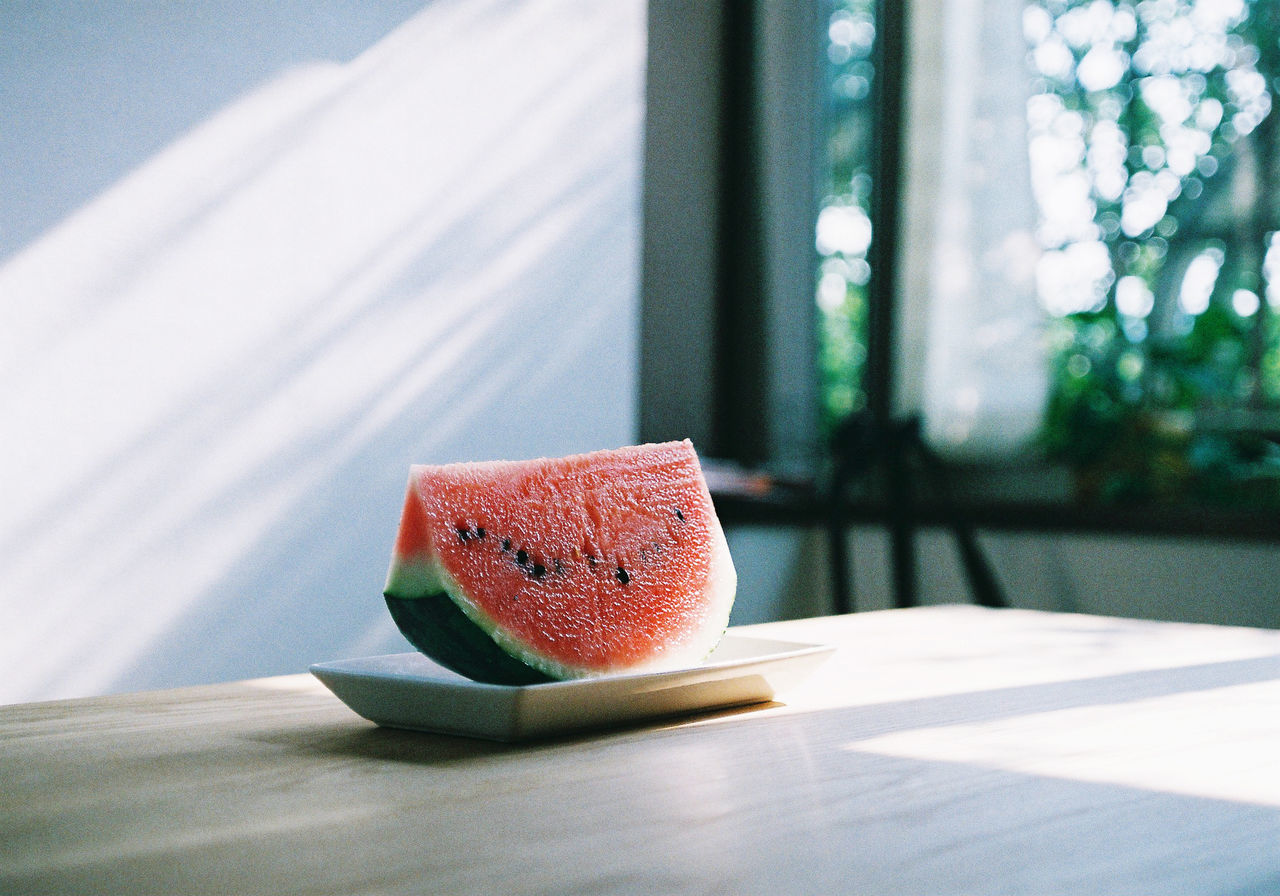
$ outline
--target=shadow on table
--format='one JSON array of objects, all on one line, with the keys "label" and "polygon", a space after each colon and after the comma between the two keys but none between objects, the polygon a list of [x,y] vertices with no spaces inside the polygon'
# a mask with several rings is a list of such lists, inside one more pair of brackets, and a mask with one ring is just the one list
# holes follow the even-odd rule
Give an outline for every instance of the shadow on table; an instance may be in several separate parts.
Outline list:
[{"label": "shadow on table", "polygon": [[685,713],[653,718],[641,723],[589,728],[514,742],[506,742],[463,736],[378,726],[354,716],[350,725],[317,724],[264,735],[256,739],[303,753],[427,765],[441,765],[557,747],[586,746],[594,742],[612,740],[624,735],[643,735],[654,731],[679,729],[691,722],[723,721],[753,714],[784,705],[774,701],[723,708],[708,712]]},{"label": "shadow on table", "polygon": [[1131,672],[931,696],[885,703],[837,707],[832,712],[842,713],[841,734],[850,738],[870,737],[890,732],[947,725],[984,723],[1031,714],[1126,703],[1276,680],[1280,680],[1280,654],[1250,658]]},{"label": "shadow on table", "polygon": [[626,736],[650,736],[725,725],[777,726],[822,724],[846,743],[898,732],[952,725],[979,724],[1047,712],[1112,705],[1280,679],[1280,655],[1251,658],[941,695],[868,705],[853,704],[823,709],[761,715],[762,710],[786,707],[785,694],[777,701],[648,720],[644,723],[594,729],[510,743],[450,735],[380,727],[354,717],[351,726],[318,725],[270,735],[270,741],[301,751],[420,764],[440,764],[553,747],[577,747]]}]

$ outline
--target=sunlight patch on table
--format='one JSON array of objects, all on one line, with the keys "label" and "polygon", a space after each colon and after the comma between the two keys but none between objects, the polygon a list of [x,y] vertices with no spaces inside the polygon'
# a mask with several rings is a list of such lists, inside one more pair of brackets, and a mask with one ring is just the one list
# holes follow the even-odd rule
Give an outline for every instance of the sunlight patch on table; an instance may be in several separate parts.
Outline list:
[{"label": "sunlight patch on table", "polygon": [[1019,715],[992,721],[904,730],[849,742],[846,751],[938,762],[971,764],[1019,774],[1107,784],[1188,796],[1280,807],[1280,721],[1275,708],[1280,705],[1280,679],[1133,701]]},{"label": "sunlight patch on table", "polygon": [[252,689],[270,692],[289,693],[309,693],[324,694],[329,693],[320,682],[311,675],[303,674],[287,675],[248,680],[243,684]]}]

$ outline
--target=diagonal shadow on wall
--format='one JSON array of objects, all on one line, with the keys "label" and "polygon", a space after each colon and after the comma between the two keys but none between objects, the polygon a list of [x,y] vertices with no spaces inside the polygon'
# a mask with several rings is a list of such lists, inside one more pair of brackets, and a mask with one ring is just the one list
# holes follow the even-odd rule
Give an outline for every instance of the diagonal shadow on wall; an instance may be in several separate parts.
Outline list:
[{"label": "diagonal shadow on wall", "polygon": [[[103,255],[92,295],[69,289],[55,298],[41,332],[60,334],[35,355],[85,345],[115,366],[87,365],[45,394],[30,442],[11,446],[16,454],[64,453],[70,461],[32,486],[0,530],[0,615],[9,617],[3,661],[14,668],[1,701],[297,671],[316,658],[399,645],[377,598],[409,462],[570,452],[631,438],[643,26],[641,6],[567,2],[546,6],[453,0],[432,5],[318,87],[309,83],[305,102],[284,103],[279,120],[253,123],[252,153],[213,188],[166,196],[166,225],[146,228],[149,251],[114,254],[110,214],[89,210],[46,244],[33,246],[17,264],[57,265],[57,251],[74,245]],[[269,89],[234,106],[122,182],[103,203],[113,208],[217,159],[197,138],[234,132],[236,115],[270,116]],[[101,401],[120,403],[109,438],[70,450],[58,438],[93,440]],[[162,334],[105,346],[100,343],[144,324]],[[0,269],[0,284],[21,282],[10,265]]]}]

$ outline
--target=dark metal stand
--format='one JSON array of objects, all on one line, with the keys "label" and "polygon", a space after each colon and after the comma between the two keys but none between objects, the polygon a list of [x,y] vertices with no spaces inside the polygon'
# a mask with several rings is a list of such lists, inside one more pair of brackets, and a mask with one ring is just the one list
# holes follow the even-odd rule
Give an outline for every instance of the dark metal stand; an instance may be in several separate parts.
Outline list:
[{"label": "dark metal stand", "polygon": [[838,430],[833,447],[835,465],[829,485],[828,541],[835,611],[842,614],[856,610],[847,542],[849,523],[847,512],[851,490],[883,490],[885,503],[889,509],[887,525],[890,533],[894,605],[899,608],[917,605],[915,535],[920,526],[913,510],[917,482],[927,485],[935,506],[942,507],[959,554],[973,600],[978,606],[1007,607],[1001,588],[975,536],[953,497],[945,464],[924,442],[916,419],[880,424],[869,414],[851,416]]}]

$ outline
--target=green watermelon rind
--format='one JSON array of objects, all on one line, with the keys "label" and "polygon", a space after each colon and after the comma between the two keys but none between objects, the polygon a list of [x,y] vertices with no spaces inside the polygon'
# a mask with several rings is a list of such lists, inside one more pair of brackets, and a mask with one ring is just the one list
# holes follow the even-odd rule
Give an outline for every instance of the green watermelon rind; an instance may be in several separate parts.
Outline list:
[{"label": "green watermelon rind", "polygon": [[542,683],[554,680],[501,650],[482,630],[471,622],[446,593],[441,593],[415,598],[402,598],[392,595],[385,595],[387,607],[398,628],[415,648],[441,665],[471,680],[488,684],[517,686]]},{"label": "green watermelon rind", "polygon": [[389,572],[384,595],[394,621],[413,646],[445,667],[474,680],[494,684],[519,685],[581,677],[580,673],[536,652],[513,638],[480,608],[467,598],[463,589],[437,562],[404,562],[397,560]]}]

